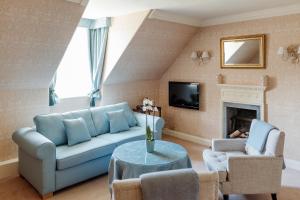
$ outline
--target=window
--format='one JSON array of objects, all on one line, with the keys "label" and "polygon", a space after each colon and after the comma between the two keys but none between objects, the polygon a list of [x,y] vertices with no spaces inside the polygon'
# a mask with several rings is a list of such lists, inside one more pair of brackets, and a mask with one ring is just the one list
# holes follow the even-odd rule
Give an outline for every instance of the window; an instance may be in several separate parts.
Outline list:
[{"label": "window", "polygon": [[59,98],[66,98],[82,96],[87,96],[91,89],[92,85],[91,81],[90,64],[89,57],[88,34],[88,29],[86,28],[78,27],[75,32],[69,44],[57,71],[57,77],[55,90]]}]

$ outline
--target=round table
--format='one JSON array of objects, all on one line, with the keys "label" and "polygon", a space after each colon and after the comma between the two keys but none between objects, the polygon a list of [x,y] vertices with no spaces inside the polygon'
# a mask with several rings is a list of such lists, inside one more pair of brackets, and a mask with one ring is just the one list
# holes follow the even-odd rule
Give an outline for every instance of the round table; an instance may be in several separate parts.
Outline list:
[{"label": "round table", "polygon": [[115,149],[112,155],[109,166],[109,182],[110,186],[113,180],[118,180],[132,178],[138,178],[142,174],[152,172],[168,170],[188,168],[192,168],[191,162],[186,150],[180,145],[166,141],[158,140],[155,141],[155,151],[152,153],[147,153],[146,149],[146,145],[144,140],[137,141],[131,142],[121,145]]}]

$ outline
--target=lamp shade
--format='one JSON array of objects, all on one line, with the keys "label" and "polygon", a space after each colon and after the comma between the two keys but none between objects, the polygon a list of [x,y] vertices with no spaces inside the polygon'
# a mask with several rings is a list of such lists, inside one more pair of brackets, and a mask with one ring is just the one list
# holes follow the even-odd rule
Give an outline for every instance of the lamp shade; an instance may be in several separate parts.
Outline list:
[{"label": "lamp shade", "polygon": [[198,58],[198,55],[196,51],[193,51],[190,56],[191,59],[194,60]]},{"label": "lamp shade", "polygon": [[277,55],[284,55],[284,48],[283,47],[279,47],[277,51]]},{"label": "lamp shade", "polygon": [[209,58],[210,57],[208,51],[203,51],[202,55],[200,56],[203,58]]}]

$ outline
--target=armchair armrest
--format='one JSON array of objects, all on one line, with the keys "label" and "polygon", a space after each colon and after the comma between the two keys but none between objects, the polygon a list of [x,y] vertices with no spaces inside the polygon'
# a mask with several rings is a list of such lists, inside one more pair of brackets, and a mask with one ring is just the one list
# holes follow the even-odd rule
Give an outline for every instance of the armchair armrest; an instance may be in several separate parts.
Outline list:
[{"label": "armchair armrest", "polygon": [[234,192],[251,194],[252,193],[276,193],[280,189],[283,161],[283,157],[267,156],[250,156],[247,155],[243,156],[228,156],[228,179],[232,184]]},{"label": "armchair armrest", "polygon": [[[161,139],[162,130],[164,126],[164,122],[163,118],[155,116],[153,119],[153,116],[148,116],[148,124],[150,127],[153,132],[154,130],[155,139]],[[133,112],[138,122],[138,125],[142,127],[146,127],[146,115],[142,113]],[[154,128],[153,125],[153,123],[154,124]],[[154,119],[154,123],[153,122]],[[155,127],[155,131],[154,129]]]},{"label": "armchair armrest", "polygon": [[[142,195],[141,182],[139,178],[135,178],[133,179],[117,180],[113,181],[112,186],[112,199],[115,200],[142,200]],[[199,180],[200,184],[199,185],[199,190],[201,191],[199,194],[199,199],[212,200],[217,200],[218,198],[218,184],[219,186],[218,178],[218,174],[215,172],[198,172]]]},{"label": "armchair armrest", "polygon": [[13,133],[13,134],[12,138],[17,145],[24,151],[31,156],[40,160],[55,156],[56,148],[55,144],[47,138],[42,135],[31,128],[22,128]]},{"label": "armchair armrest", "polygon": [[245,149],[246,141],[248,139],[213,139],[212,142],[212,150],[215,151],[243,151],[244,153]]}]

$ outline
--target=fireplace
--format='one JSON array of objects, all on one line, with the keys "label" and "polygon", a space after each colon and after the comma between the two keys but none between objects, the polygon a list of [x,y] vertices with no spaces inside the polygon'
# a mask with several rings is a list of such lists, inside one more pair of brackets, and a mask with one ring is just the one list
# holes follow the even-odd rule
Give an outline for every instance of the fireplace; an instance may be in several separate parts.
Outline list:
[{"label": "fireplace", "polygon": [[236,131],[242,132],[243,134],[236,132],[237,138],[242,137],[247,137],[252,119],[265,120],[265,108],[268,106],[265,102],[265,94],[267,87],[267,76],[262,76],[262,80],[261,85],[240,85],[226,84],[222,83],[221,74],[217,78],[219,89],[220,87],[220,107],[221,111],[220,130],[220,138],[230,138],[230,135]]},{"label": "fireplace", "polygon": [[223,105],[223,124],[224,122],[223,127],[224,128],[223,133],[223,137],[226,138],[247,138],[249,135],[250,126],[253,119],[260,119],[260,106],[254,105],[235,103],[224,102]]}]

